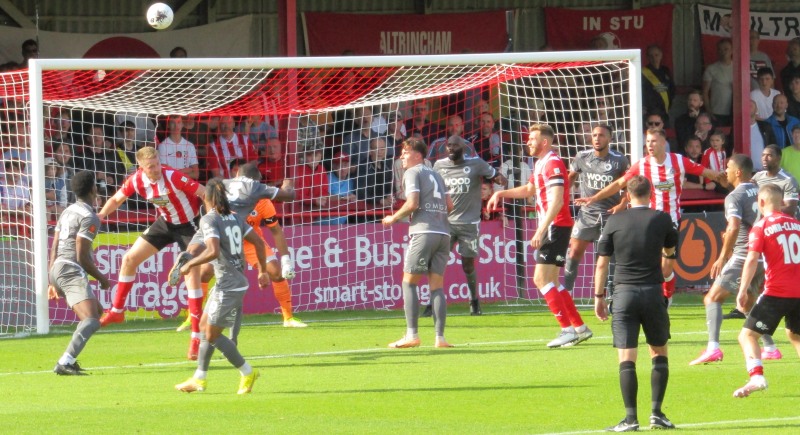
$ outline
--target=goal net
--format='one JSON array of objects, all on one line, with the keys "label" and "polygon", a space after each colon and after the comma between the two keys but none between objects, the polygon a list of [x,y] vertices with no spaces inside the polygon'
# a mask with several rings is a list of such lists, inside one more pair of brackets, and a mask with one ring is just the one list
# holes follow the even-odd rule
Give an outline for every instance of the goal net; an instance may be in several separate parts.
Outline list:
[{"label": "goal net", "polygon": [[[291,284],[295,311],[401,308],[403,253],[408,240],[406,223],[384,228],[380,221],[405,201],[399,157],[404,137],[419,137],[428,144],[430,162],[447,157],[446,138],[457,135],[465,141],[469,153],[482,158],[509,178],[513,186],[526,183],[533,164],[526,147],[528,125],[537,122],[549,123],[557,133],[555,144],[566,164],[579,151],[591,146],[589,129],[600,122],[614,127],[612,146],[633,158],[641,154],[641,127],[638,90],[639,84],[639,51],[531,53],[410,57],[358,57],[274,59],[37,60],[28,71],[3,73],[3,139],[15,137],[23,167],[19,182],[30,188],[30,206],[12,220],[20,231],[2,237],[3,250],[13,250],[14,255],[3,256],[0,282],[3,298],[0,333],[46,332],[49,325],[75,321],[64,301],[47,302],[47,258],[52,228],[61,210],[73,200],[68,179],[79,170],[95,171],[102,204],[136,168],[134,152],[143,146],[156,146],[163,162],[203,182],[214,176],[231,177],[232,162],[257,161],[264,182],[279,185],[284,178],[294,179],[297,200],[275,206],[298,272]],[[538,292],[532,284],[533,257],[528,243],[536,224],[533,208],[524,200],[483,212],[477,265],[481,298],[489,301],[538,302]],[[166,276],[179,250],[172,245],[141,265],[126,305],[128,320],[177,317],[186,304],[186,286],[168,287]],[[108,218],[95,244],[96,264],[113,282],[109,292],[90,282],[104,307],[109,307],[124,252],[157,216],[153,205],[133,196],[119,211]],[[450,303],[466,302],[469,297],[458,254],[453,253],[448,267],[445,292]],[[272,312],[279,309],[271,291],[249,291],[244,312]],[[575,288],[577,298],[589,297],[593,263],[590,248]],[[269,244],[275,247],[269,228],[261,227]],[[428,290],[423,284],[419,295],[425,303]],[[486,193],[502,187],[486,185]]]}]

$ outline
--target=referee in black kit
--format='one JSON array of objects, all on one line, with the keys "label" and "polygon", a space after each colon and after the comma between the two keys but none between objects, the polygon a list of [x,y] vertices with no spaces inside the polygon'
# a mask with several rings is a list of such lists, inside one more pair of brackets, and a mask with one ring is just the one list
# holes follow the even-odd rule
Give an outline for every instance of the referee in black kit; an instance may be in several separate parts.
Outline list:
[{"label": "referee in black kit", "polygon": [[618,349],[620,386],[627,416],[618,425],[606,429],[612,432],[638,431],[636,362],[640,324],[644,331],[652,359],[651,383],[652,393],[652,411],[649,426],[654,429],[671,429],[676,428],[661,411],[669,374],[667,352],[667,342],[670,337],[670,323],[667,311],[667,303],[662,292],[663,275],[661,268],[661,257],[674,258],[678,235],[669,215],[649,208],[652,185],[644,176],[635,176],[627,184],[627,194],[630,204],[630,209],[610,216],[598,242],[598,256],[595,277],[595,314],[602,321],[607,320],[609,313],[604,286],[606,282],[610,257],[615,254],[614,293],[612,297],[612,324],[613,346]]}]

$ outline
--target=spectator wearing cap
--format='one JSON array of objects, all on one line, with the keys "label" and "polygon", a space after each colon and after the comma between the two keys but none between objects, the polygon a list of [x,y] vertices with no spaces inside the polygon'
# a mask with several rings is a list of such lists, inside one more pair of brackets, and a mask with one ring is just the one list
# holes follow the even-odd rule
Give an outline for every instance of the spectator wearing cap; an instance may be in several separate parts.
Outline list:
[{"label": "spectator wearing cap", "polygon": [[277,187],[280,187],[286,176],[286,172],[283,145],[278,137],[267,139],[265,147],[265,157],[261,159],[258,167],[263,177],[263,183]]},{"label": "spectator wearing cap", "polygon": [[464,124],[462,118],[458,115],[453,115],[448,118],[447,130],[446,132],[447,136],[438,138],[429,146],[429,150],[427,158],[433,163],[437,160],[447,157],[447,151],[446,147],[448,142],[458,140],[464,144],[464,157],[469,158],[478,156],[473,146],[468,140],[464,139]]},{"label": "spectator wearing cap", "polygon": [[374,138],[370,142],[367,162],[358,166],[357,170],[358,176],[356,183],[356,190],[358,199],[363,200],[377,207],[391,207],[393,203],[392,187],[393,181],[393,164],[392,159],[388,156],[386,142],[385,138]]},{"label": "spectator wearing cap", "polygon": [[173,168],[179,170],[193,179],[197,180],[199,177],[199,164],[195,146],[182,136],[183,130],[183,120],[181,116],[174,115],[169,117],[167,124],[168,131],[168,135],[162,142],[158,144],[159,159],[162,164]]}]

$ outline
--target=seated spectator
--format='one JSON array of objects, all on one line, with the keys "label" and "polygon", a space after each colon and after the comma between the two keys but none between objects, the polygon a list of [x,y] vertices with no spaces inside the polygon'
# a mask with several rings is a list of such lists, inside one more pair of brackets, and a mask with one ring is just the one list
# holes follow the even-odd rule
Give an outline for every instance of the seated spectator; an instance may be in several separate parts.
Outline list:
[{"label": "seated spectator", "polygon": [[464,157],[468,158],[478,156],[473,146],[468,140],[464,139],[464,125],[460,116],[453,115],[448,118],[448,124],[446,134],[449,136],[437,138],[429,147],[427,159],[433,163],[438,160],[447,157],[447,143],[454,137],[459,138],[463,141],[465,146],[464,153]]},{"label": "seated spectator", "polygon": [[212,130],[207,122],[202,121],[195,115],[189,114],[184,119],[184,137],[190,142],[195,145],[196,151],[198,158],[198,170],[200,177],[198,181],[204,182],[207,181],[208,169],[207,170],[208,145],[216,135],[216,127]]},{"label": "seated spectator", "polygon": [[792,128],[792,146],[784,148],[782,151],[781,163],[781,167],[785,170],[797,180],[800,179],[800,125],[797,125]]},{"label": "seated spectator", "polygon": [[[23,175],[25,170],[25,162],[18,160],[4,160],[4,167],[5,171],[0,179],[0,211],[7,212],[11,212],[12,217],[19,212],[30,212],[31,193],[29,186],[25,183]],[[3,215],[4,220],[7,215]]]},{"label": "seated spectator", "polygon": [[248,136],[251,143],[258,143],[260,135],[269,139],[274,138],[278,138],[278,133],[277,129],[269,124],[262,115],[249,115],[242,120],[236,129],[236,133]]},{"label": "seated spectator", "polygon": [[139,147],[135,137],[135,124],[131,121],[126,121],[118,127],[119,132],[117,144],[117,152],[125,168],[127,174],[129,175],[136,171],[137,167],[135,154]]},{"label": "seated spectator", "polygon": [[[277,187],[280,187],[286,177],[286,170],[285,161],[283,153],[283,145],[278,137],[266,139],[265,152],[265,156],[260,161],[258,168],[263,177],[263,183]],[[265,137],[261,136],[258,141],[263,141]]]},{"label": "seated spectator", "polygon": [[57,142],[52,144],[53,152],[53,157],[56,162],[61,168],[61,176],[62,182],[66,187],[66,197],[65,201],[69,204],[75,202],[75,197],[70,187],[72,178],[76,172],[72,152],[72,148],[69,144],[62,142]]},{"label": "seated spectator", "polygon": [[[701,164],[703,154],[701,140],[695,136],[691,136],[684,145],[684,154],[687,158],[696,163]],[[683,186],[684,189],[695,189],[704,190],[705,186],[702,181],[700,176],[690,174],[686,174]]]},{"label": "seated spectator", "polygon": [[429,115],[430,111],[430,102],[423,100],[419,100],[414,104],[413,115],[411,119],[406,120],[405,125],[408,137],[416,136],[422,139],[426,144],[430,144],[442,135],[438,124],[431,122]]},{"label": "seated spectator", "polygon": [[126,173],[125,168],[111,142],[105,135],[103,127],[99,125],[93,125],[82,156],[76,160],[76,169],[90,171],[95,173],[98,185],[98,203],[101,207],[109,196],[114,194],[124,179]]},{"label": "seated spectator", "polygon": [[788,105],[788,101],[785,95],[779,94],[773,99],[773,114],[766,120],[772,128],[776,140],[775,144],[782,149],[791,146],[792,137],[791,132],[795,125],[800,125],[800,119],[794,117],[787,114]]},{"label": "seated spectator", "polygon": [[786,92],[785,93],[788,103],[787,113],[796,118],[800,119],[800,76],[795,76],[790,79],[789,83],[785,85]]},{"label": "seated spectator", "polygon": [[46,218],[48,222],[56,221],[63,210],[68,206],[67,197],[67,187],[64,180],[63,173],[63,169],[52,156],[44,159],[45,171],[45,198],[47,214]]},{"label": "seated spectator", "polygon": [[[642,92],[642,102],[645,114],[657,113],[661,114],[668,114],[675,94],[675,86],[668,68],[662,64],[663,56],[663,52],[658,45],[650,45],[646,50],[648,64],[643,69]],[[666,120],[666,115],[662,116]]]},{"label": "seated spectator", "polygon": [[[331,170],[328,174],[329,184],[329,191],[332,197],[337,198],[339,203],[349,203],[357,200],[354,183],[351,177],[352,169],[349,157],[342,152],[335,154],[331,162]],[[345,216],[340,216],[318,221],[319,224],[345,224],[349,219]]]},{"label": "seated spectator", "polygon": [[219,134],[216,140],[208,145],[208,154],[207,167],[210,178],[217,177],[226,178],[231,178],[229,167],[232,160],[237,159],[243,159],[247,162],[258,161],[258,156],[253,145],[246,136],[234,132],[234,121],[232,116],[224,116],[219,119]]},{"label": "seated spectator", "polygon": [[[481,183],[481,197],[482,207],[481,220],[486,221],[492,220],[496,220],[501,218],[505,221],[505,217],[501,211],[487,210],[487,205],[488,201],[491,197],[494,192],[493,184],[491,181],[483,180]],[[496,186],[502,188],[502,186]]]},{"label": "seated spectator", "polygon": [[781,94],[774,87],[774,76],[773,71],[769,68],[764,67],[759,69],[757,75],[758,88],[751,91],[750,94],[751,99],[756,102],[758,110],[757,119],[765,120],[771,116],[773,111],[773,100],[776,95]]},{"label": "seated spectator", "polygon": [[386,140],[382,138],[375,138],[370,141],[369,160],[365,163],[358,166],[357,171],[358,177],[356,181],[356,191],[358,199],[363,200],[372,205],[383,208],[393,206],[393,196],[392,192],[393,184],[393,164],[392,159],[387,156]]},{"label": "seated spectator", "polygon": [[[800,77],[800,37],[795,37],[788,42],[786,54],[788,59],[788,64],[780,71],[781,84],[784,94],[790,94],[790,83],[794,77]],[[798,116],[794,114],[792,115],[798,117]]]},{"label": "seated spectator", "polygon": [[483,112],[480,118],[480,129],[479,136],[473,140],[473,145],[477,156],[481,158],[494,167],[499,168],[501,161],[501,142],[499,134],[495,130],[495,121],[493,115],[488,112]]},{"label": "seated spectator", "polygon": [[388,126],[387,129],[387,147],[394,151],[393,156],[399,156],[403,151],[398,149],[406,138],[405,124],[400,114],[396,111],[390,111],[387,117]]},{"label": "seated spectator", "polygon": [[697,116],[701,113],[705,112],[702,93],[700,90],[694,89],[687,94],[687,111],[676,118],[674,123],[674,127],[678,144],[685,144],[688,139],[692,136],[696,130],[695,125]]},{"label": "seated spectator", "polygon": [[[657,112],[652,113],[648,113],[645,120],[645,131],[652,128],[662,129],[662,130],[666,128],[665,116]],[[671,145],[668,140],[666,143],[666,152],[671,152]],[[646,143],[645,142],[644,136],[642,143]]]},{"label": "seated spectator", "polygon": [[711,117],[708,113],[702,113],[697,116],[695,123],[695,129],[694,136],[698,137],[701,141],[702,147],[703,152],[711,146],[709,142],[711,133],[714,129],[714,125],[712,124]]},{"label": "seated spectator", "polygon": [[373,136],[371,127],[372,119],[372,107],[358,107],[355,111],[355,118],[353,121],[353,131],[343,137],[342,149],[349,157],[353,166],[359,166],[369,160],[370,141]]},{"label": "seated spectator", "polygon": [[[703,154],[701,161],[703,166],[719,173],[726,171],[727,159],[725,148],[726,137],[725,133],[719,130],[715,130],[710,136],[709,142],[710,146]],[[722,193],[728,190],[709,179],[702,179],[704,190],[715,190],[719,189]]]},{"label": "seated spectator", "polygon": [[182,117],[178,115],[173,115],[168,118],[167,125],[168,136],[162,142],[158,144],[159,158],[162,164],[181,171],[196,181],[199,177],[199,164],[195,146],[182,136],[183,130],[183,124]]},{"label": "seated spectator", "polygon": [[60,110],[51,110],[52,116],[49,120],[46,133],[47,137],[54,143],[67,143],[71,147],[79,143],[75,139],[72,130],[72,122],[69,110],[65,109]]},{"label": "seated spectator", "polygon": [[134,122],[136,134],[136,139],[140,147],[146,145],[155,144],[156,123],[147,113],[120,112],[115,115],[114,121],[117,126],[125,123],[125,121],[129,121]]},{"label": "seated spectator", "polygon": [[309,148],[304,151],[302,164],[298,165],[295,171],[295,201],[308,205],[314,208],[327,206],[329,201],[329,181],[325,170],[322,164],[323,157],[323,153],[322,149]]}]

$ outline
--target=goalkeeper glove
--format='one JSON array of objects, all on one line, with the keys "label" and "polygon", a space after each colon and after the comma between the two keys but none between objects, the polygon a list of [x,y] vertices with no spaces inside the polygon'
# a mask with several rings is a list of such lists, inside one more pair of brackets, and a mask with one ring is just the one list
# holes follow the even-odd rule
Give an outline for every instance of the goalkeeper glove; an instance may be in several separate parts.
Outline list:
[{"label": "goalkeeper glove", "polygon": [[285,279],[293,279],[296,275],[293,262],[290,256],[286,255],[281,257],[281,265],[282,277]]}]

